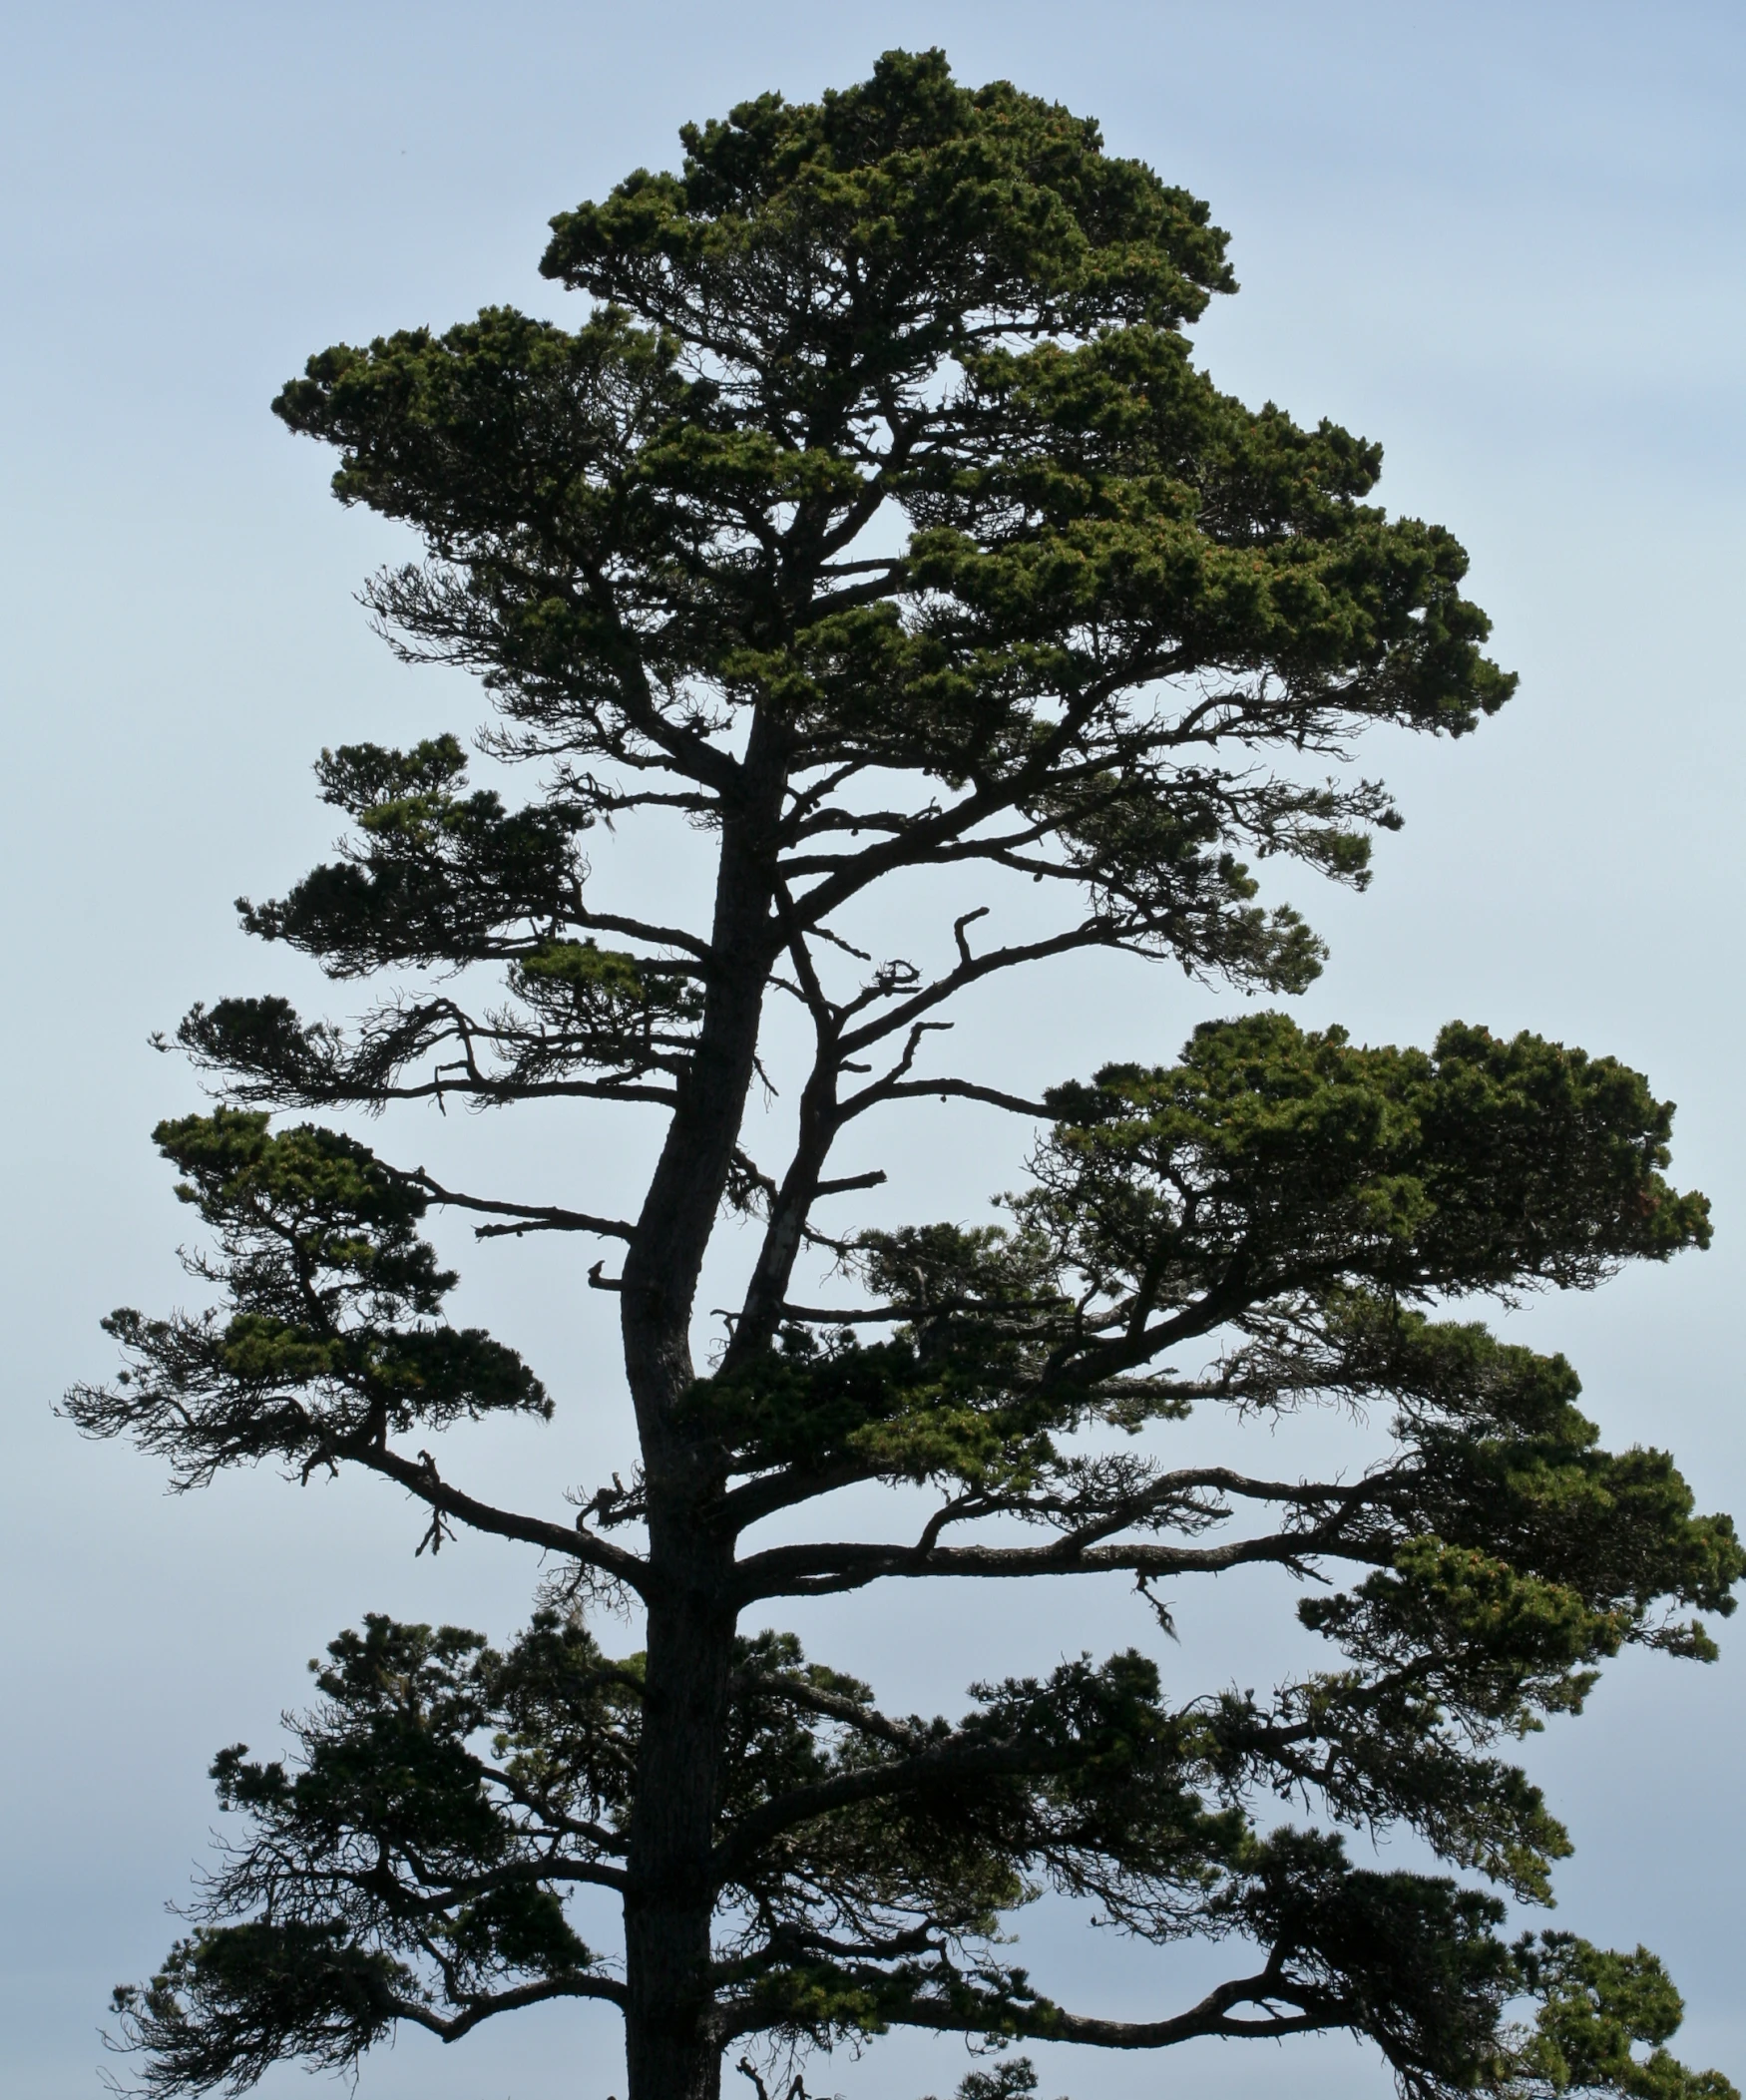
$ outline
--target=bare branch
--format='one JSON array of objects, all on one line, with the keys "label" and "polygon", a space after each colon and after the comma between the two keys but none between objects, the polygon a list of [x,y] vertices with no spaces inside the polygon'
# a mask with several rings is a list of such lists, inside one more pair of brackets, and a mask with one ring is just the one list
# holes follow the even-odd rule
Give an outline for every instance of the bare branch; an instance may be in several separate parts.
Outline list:
[{"label": "bare branch", "polygon": [[561,1998],[600,1998],[626,2009],[629,2001],[625,1985],[611,1978],[574,1973],[548,1978],[503,1992],[472,1997],[463,2012],[447,2019],[420,2001],[400,1996],[389,2001],[395,2016],[423,2028],[446,2041],[456,2041],[493,2016]]},{"label": "bare branch", "polygon": [[907,1098],[964,1098],[974,1100],[1022,1115],[1044,1120],[1054,1120],[1054,1112],[1047,1104],[976,1082],[955,1078],[936,1080],[884,1081],[853,1096],[844,1105],[844,1120],[885,1102]]},{"label": "bare branch", "polygon": [[436,1203],[521,1220],[515,1225],[479,1228],[479,1237],[541,1229],[586,1232],[630,1241],[636,1228],[626,1221],[599,1217],[554,1206],[532,1206],[479,1198],[444,1188],[421,1167],[398,1177],[424,1189]]},{"label": "bare branch", "polygon": [[580,1520],[569,1526],[507,1510],[482,1501],[441,1479],[428,1458],[415,1463],[382,1446],[347,1450],[339,1455],[395,1481],[434,1510],[482,1532],[527,1543],[569,1559],[579,1560],[648,1597],[654,1581],[649,1566],[641,1556],[603,1540],[585,1529]]}]

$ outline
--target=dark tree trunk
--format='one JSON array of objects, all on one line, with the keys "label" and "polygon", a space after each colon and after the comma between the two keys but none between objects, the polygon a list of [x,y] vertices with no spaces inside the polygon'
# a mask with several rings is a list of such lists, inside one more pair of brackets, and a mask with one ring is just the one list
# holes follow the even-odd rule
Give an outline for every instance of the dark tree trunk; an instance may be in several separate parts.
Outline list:
[{"label": "dark tree trunk", "polygon": [[645,1706],[627,1871],[626,1929],[628,2100],[716,2100],[721,2079],[709,1970],[713,1895],[710,1865],[735,1623],[731,1594],[733,1542],[721,1511],[725,1482],[718,1458],[683,1418],[680,1406],[694,1382],[689,1330],[699,1272],[722,1198],[752,1078],[763,992],[774,950],[772,848],[783,785],[768,735],[754,730],[746,760],[746,802],[724,822],[711,939],[715,959],[696,1047],[624,1270],[621,1307],[626,1366],[639,1425],[648,1489],[650,1586]]},{"label": "dark tree trunk", "polygon": [[713,1581],[678,1539],[669,1558],[690,1560],[697,1586],[678,1602],[650,1610],[645,1715],[625,1913],[628,1999],[626,2018],[629,2100],[717,2100],[720,2050],[713,2031],[709,1974],[712,1891],[708,1870],[734,1622],[706,1590],[724,1591],[725,1579]]}]

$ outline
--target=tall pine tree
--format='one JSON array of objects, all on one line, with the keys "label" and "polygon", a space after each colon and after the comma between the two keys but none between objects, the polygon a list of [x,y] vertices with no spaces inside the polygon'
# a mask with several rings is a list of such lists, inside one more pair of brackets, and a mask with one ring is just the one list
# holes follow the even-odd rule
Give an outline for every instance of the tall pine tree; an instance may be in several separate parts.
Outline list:
[{"label": "tall pine tree", "polygon": [[[901,2028],[1155,2051],[1192,2038],[1351,2029],[1376,2043],[1408,2092],[1729,2094],[1664,2053],[1681,2006],[1656,1961],[1553,1933],[1509,1938],[1498,1894],[1540,1900],[1565,1835],[1500,1744],[1582,1702],[1599,1662],[1630,1642],[1702,1659],[1744,1563],[1728,1519],[1701,1516],[1667,1456],[1601,1449],[1569,1368],[1451,1315],[1451,1300],[1575,1286],[1707,1240],[1706,1204],[1664,1181],[1670,1110],[1617,1061],[1458,1024],[1428,1051],[1361,1048],[1268,1011],[1198,1029],[1174,1063],[1112,1065],[1034,1101],[948,1060],[935,1032],[969,988],[1078,950],[1116,950],[1269,995],[1309,983],[1320,945],[1294,912],[1259,908],[1248,861],[1281,854],[1358,885],[1389,798],[1338,764],[1367,723],[1461,736],[1509,697],[1450,534],[1373,507],[1377,447],[1222,395],[1192,363],[1183,327],[1233,281],[1205,206],[1101,147],[1095,125],[1003,84],[966,92],[937,55],[889,54],[865,85],[800,108],[768,95],[683,136],[684,162],[557,218],[543,271],[592,300],[576,332],[508,310],[317,354],[274,404],[286,426],[337,448],[336,494],[412,528],[427,559],[376,577],[369,600],[397,649],[480,671],[499,715],[488,748],[540,774],[525,807],[473,786],[456,738],[324,752],[321,791],[355,826],[344,856],[241,918],[341,979],[400,974],[349,1030],[252,998],[195,1009],[179,1032],[221,1103],[155,1133],[212,1237],[197,1266],[220,1300],[201,1317],[112,1316],[127,1374],[68,1403],[87,1432],[131,1436],[189,1484],[263,1459],[294,1475],[359,1467],[406,1489],[435,1539],[468,1526],[525,1543],[560,1571],[529,1628],[508,1644],[373,1616],[334,1641],[289,1762],[218,1756],[219,1799],[245,1821],[159,1976],[118,1999],[149,2092],[242,2090],[277,2060],[346,2067],[405,2020],[449,2039],[538,2001],[595,1997],[623,2011],[632,2100],[713,2100],[723,2067]],[[1273,1691],[1174,1701],[1139,1651],[975,1688],[961,1720],[904,1717],[764,1623],[787,1600],[884,1584],[1126,1575],[1146,1587],[1252,1564],[1324,1577],[1298,1609],[1326,1660]],[[547,1388],[511,1347],[443,1317],[452,1277],[419,1232],[430,1208],[609,1245],[642,1469],[569,1507],[497,1507],[449,1473],[435,1433],[460,1419],[551,1414]],[[642,1103],[662,1131],[645,1190],[578,1190],[601,1214],[442,1186],[329,1127],[270,1114],[430,1100]],[[842,1223],[846,1135],[901,1149],[915,1102],[1034,1118],[1031,1176],[999,1226],[856,1231]],[[1063,2005],[1007,1957],[1001,1921],[1048,1889],[1148,1942],[1224,1941],[1229,1979],[1183,2003],[1160,1951],[1155,2014],[1133,2023]],[[585,835],[666,813],[712,842],[713,903],[697,924],[665,923],[589,872]],[[1267,1478],[1241,1466],[1242,1426],[1329,1397],[1387,1433],[1367,1471]],[[771,998],[791,1002],[811,1037],[784,1161],[752,1159],[746,1112]],[[696,1357],[699,1269],[725,1212],[760,1221],[724,1348]],[[941,913],[930,961],[880,959],[853,944],[884,884],[922,876]],[[829,1512],[872,1482],[931,1497],[920,1529],[847,1537]],[[1460,1878],[1354,1865],[1340,1828],[1412,1832]],[[1229,1419],[1231,1464],[1173,1462],[1171,1428],[1194,1408]],[[584,1945],[566,1903],[585,1889],[620,1899],[622,1945]],[[589,1628],[603,1592],[635,1603],[644,1648],[612,1656]],[[1022,2094],[1033,2074],[1011,2059],[966,2090]]]}]

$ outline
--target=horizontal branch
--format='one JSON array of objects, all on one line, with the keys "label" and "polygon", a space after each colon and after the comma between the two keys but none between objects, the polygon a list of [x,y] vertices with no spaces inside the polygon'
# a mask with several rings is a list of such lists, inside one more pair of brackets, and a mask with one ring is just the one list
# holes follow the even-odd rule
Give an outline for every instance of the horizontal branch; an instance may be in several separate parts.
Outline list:
[{"label": "horizontal branch", "polygon": [[889,1179],[885,1169],[871,1169],[854,1175],[818,1181],[811,1192],[814,1199],[882,1186]]},{"label": "horizontal branch", "polygon": [[566,1080],[524,1082],[496,1080],[485,1076],[462,1078],[439,1076],[424,1082],[403,1084],[336,1081],[320,1087],[301,1085],[288,1076],[282,1086],[272,1087],[270,1073],[254,1084],[244,1082],[221,1089],[226,1098],[281,1099],[320,1105],[356,1102],[372,1106],[390,1101],[438,1100],[457,1095],[490,1104],[553,1098],[582,1098],[656,1105],[670,1110],[677,1106],[676,1090],[635,1082]]},{"label": "horizontal branch", "polygon": [[[439,1915],[490,1892],[514,1886],[552,1882],[604,1887],[623,1893],[627,1886],[626,1871],[592,1862],[537,1857],[514,1860],[477,1875],[450,1880],[434,1879],[413,1866],[414,1888],[400,1882],[396,1888],[396,1901],[408,1911]],[[380,1860],[374,1857],[363,1871],[337,1875],[333,1878],[371,1895],[379,1892],[383,1869]]]},{"label": "horizontal branch", "polygon": [[843,1103],[843,1121],[885,1101],[906,1098],[966,1098],[1036,1119],[1053,1120],[1055,1113],[1047,1104],[972,1081],[955,1078],[934,1080],[907,1080],[873,1085]]},{"label": "horizontal branch", "polygon": [[778,1511],[878,1477],[878,1465],[856,1456],[827,1466],[797,1466],[759,1474],[730,1489],[723,1499],[723,1515],[734,1535]]},{"label": "horizontal branch", "polygon": [[[1012,2038],[1072,2042],[1115,2049],[1154,2050],[1205,2037],[1244,2038],[1280,2037],[1353,2025],[1356,2009],[1339,1999],[1289,1982],[1270,1966],[1258,1974],[1221,1984],[1185,2013],[1161,2020],[1132,2022],[1073,2014],[1044,2000],[1029,2004],[1002,1999],[997,2007],[969,2002],[914,2000],[908,2007],[880,2008],[889,2024],[939,2031],[977,2034],[993,2030]],[[1232,2018],[1231,2009],[1244,2003],[1263,2007],[1283,2003],[1300,2008],[1288,2013],[1266,2012],[1256,2018]]]},{"label": "horizontal branch", "polygon": [[568,915],[573,923],[590,931],[618,934],[656,947],[676,948],[696,958],[704,967],[705,976],[714,965],[715,952],[708,941],[681,928],[654,924],[620,914],[596,912],[583,905],[572,906]]},{"label": "horizontal branch", "polygon": [[[631,1241],[636,1228],[627,1221],[603,1218],[554,1206],[531,1206],[480,1198],[446,1189],[421,1167],[398,1177],[425,1190],[437,1204],[520,1220],[522,1225],[495,1228],[499,1231],[525,1229],[580,1231]],[[483,1236],[494,1228],[481,1228]]]},{"label": "horizontal branch", "polygon": [[828,1594],[856,1589],[885,1578],[959,1577],[1000,1579],[1044,1575],[1129,1573],[1159,1577],[1197,1572],[1217,1573],[1245,1564],[1299,1565],[1306,1557],[1337,1550],[1346,1558],[1365,1560],[1373,1556],[1355,1545],[1340,1546],[1338,1532],[1348,1513],[1344,1510],[1328,1526],[1232,1541],[1224,1545],[1192,1548],[1137,1543],[1084,1546],[1070,1540],[1044,1547],[940,1546],[889,1544],[807,1544],[771,1548],[738,1563],[736,1593],[742,1604],[772,1596]]},{"label": "horizontal branch", "polygon": [[835,1720],[868,1737],[905,1750],[918,1747],[919,1739],[915,1731],[903,1723],[895,1722],[869,1706],[841,1694],[832,1693],[795,1678],[743,1672],[734,1677],[735,1693],[755,1692],[824,1718]]},{"label": "horizontal branch", "polygon": [[[842,1037],[840,1049],[844,1056],[853,1056],[919,1020],[963,990],[991,975],[1087,948],[1118,945],[1120,926],[1107,918],[1095,917],[1053,935],[964,958],[949,972],[906,997],[897,1006]],[[803,896],[798,903],[803,915],[811,899]],[[877,1087],[869,1087],[866,1094],[877,1093]]]}]

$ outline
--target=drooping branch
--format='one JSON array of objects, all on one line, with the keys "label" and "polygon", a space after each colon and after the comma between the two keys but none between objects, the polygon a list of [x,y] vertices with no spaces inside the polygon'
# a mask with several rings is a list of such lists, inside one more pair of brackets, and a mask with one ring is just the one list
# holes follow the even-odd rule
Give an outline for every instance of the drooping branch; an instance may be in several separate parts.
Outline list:
[{"label": "drooping branch", "polygon": [[608,2002],[625,2011],[629,1999],[625,1984],[614,1978],[592,1974],[576,1974],[542,1979],[499,1992],[481,1992],[471,1997],[461,2011],[446,2015],[418,1999],[396,1997],[389,2000],[392,2016],[417,2026],[447,2042],[457,2041],[493,2017],[561,1999],[593,1999]]},{"label": "drooping branch", "polygon": [[565,1559],[581,1562],[648,1599],[653,1580],[649,1563],[643,1557],[600,1537],[579,1519],[569,1526],[489,1504],[440,1478],[427,1454],[412,1462],[388,1449],[365,1447],[335,1454],[396,1482],[441,1517],[456,1520],[479,1532],[520,1541]]}]

